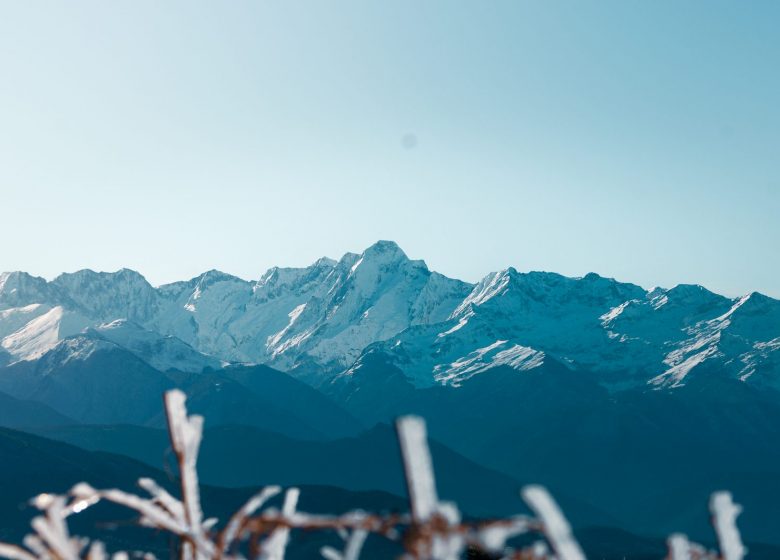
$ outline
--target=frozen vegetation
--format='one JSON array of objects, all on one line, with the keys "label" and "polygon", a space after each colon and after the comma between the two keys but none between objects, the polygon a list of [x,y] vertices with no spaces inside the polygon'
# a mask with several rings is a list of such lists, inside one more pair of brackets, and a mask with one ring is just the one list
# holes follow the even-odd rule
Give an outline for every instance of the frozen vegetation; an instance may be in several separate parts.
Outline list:
[{"label": "frozen vegetation", "polygon": [[[176,537],[176,552],[181,560],[240,559],[282,560],[295,530],[334,531],[344,542],[340,548],[324,546],[320,555],[330,560],[357,560],[368,535],[373,534],[403,543],[406,559],[454,560],[465,556],[467,549],[478,549],[501,559],[584,560],[585,556],[563,514],[550,494],[541,486],[525,486],[520,494],[533,514],[486,520],[463,520],[457,504],[439,499],[424,420],[409,415],[398,419],[397,428],[409,496],[409,514],[388,514],[353,511],[337,516],[308,514],[297,509],[299,489],[273,486],[264,487],[226,520],[211,519],[202,512],[197,465],[203,430],[203,417],[187,414],[184,392],[173,390],[166,393],[165,402],[170,440],[179,468],[180,492],[177,498],[149,478],[137,482],[146,495],[141,496],[115,489],[96,489],[84,482],[76,485],[65,495],[40,494],[31,501],[42,513],[31,521],[31,533],[18,545],[0,543],[0,556],[12,560],[54,560],[152,558],[150,553],[109,551],[103,543],[72,535],[68,525],[69,519],[101,501],[125,507],[138,514],[138,524],[151,530],[164,531]],[[710,551],[681,534],[674,534],[668,538],[668,559],[673,560],[740,560],[747,554],[735,522],[741,510],[728,492],[717,492],[711,496],[710,509],[719,550]],[[530,535],[530,544],[516,549],[511,546],[512,538]],[[282,492],[284,496],[281,509],[266,506],[269,500]]]}]

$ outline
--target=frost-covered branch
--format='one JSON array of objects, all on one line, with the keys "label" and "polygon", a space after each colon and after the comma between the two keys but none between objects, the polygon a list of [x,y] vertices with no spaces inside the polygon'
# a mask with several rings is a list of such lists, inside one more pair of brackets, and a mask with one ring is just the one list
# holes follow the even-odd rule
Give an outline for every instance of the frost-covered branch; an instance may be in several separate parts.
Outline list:
[{"label": "frost-covered branch", "polygon": [[[470,546],[508,560],[584,560],[585,556],[563,514],[549,493],[541,486],[525,486],[520,494],[535,516],[518,515],[502,519],[464,521],[456,504],[439,500],[424,419],[414,416],[401,417],[396,423],[410,501],[410,514],[378,514],[357,510],[337,516],[309,514],[298,510],[299,490],[293,487],[286,491],[281,509],[265,506],[283,490],[277,486],[268,486],[252,497],[219,528],[219,520],[205,517],[202,510],[196,465],[202,437],[203,417],[187,415],[185,394],[175,389],[165,394],[165,405],[171,442],[179,467],[180,497],[176,497],[152,480],[144,478],[138,482],[146,497],[116,489],[98,490],[85,483],[76,484],[66,495],[41,494],[31,503],[43,513],[32,520],[32,533],[25,537],[22,546],[0,543],[0,557],[12,560],[109,560],[103,543],[71,535],[68,528],[68,518],[102,500],[123,506],[138,513],[140,525],[167,532],[178,538],[180,560],[244,560],[248,556],[257,560],[284,560],[292,530],[334,531],[344,540],[343,548],[324,546],[320,551],[326,560],[358,560],[369,535],[377,535],[403,544],[408,560],[459,560]],[[668,538],[669,560],[743,560],[746,553],[735,521],[741,510],[727,492],[714,493],[709,504],[720,553],[709,552],[680,533]],[[515,550],[509,546],[513,537],[531,533],[540,537],[528,547]],[[117,552],[111,560],[129,560],[127,553]]]},{"label": "frost-covered branch", "polygon": [[12,560],[79,560],[83,557],[95,560],[105,560],[106,556],[103,544],[97,541],[90,544],[88,539],[71,535],[67,523],[68,517],[84,510],[94,504],[97,500],[76,495],[68,496],[49,494],[40,494],[31,500],[31,504],[44,514],[33,518],[31,522],[32,533],[23,538],[23,547],[0,542],[0,557]]},{"label": "frost-covered branch", "polygon": [[570,526],[557,505],[545,488],[534,485],[523,488],[522,495],[528,505],[541,521],[543,526],[543,531],[560,560],[584,560],[585,556],[574,537]]},{"label": "frost-covered branch", "polygon": [[427,441],[427,433],[425,421],[421,418],[416,416],[406,416],[398,419],[396,424],[401,450],[413,518],[418,522],[428,521],[435,514],[438,504],[438,500],[431,457]]},{"label": "frost-covered branch", "polygon": [[730,492],[721,491],[713,494],[710,500],[710,509],[713,525],[717,536],[722,560],[742,560],[747,551],[742,542],[741,537],[736,525],[736,518],[742,512],[742,507],[734,503]]},{"label": "frost-covered branch", "polygon": [[[288,542],[291,528],[289,522],[279,525],[270,535],[263,546],[260,560],[283,560]],[[291,488],[286,492],[281,514],[284,520],[292,519],[295,514],[300,493],[299,489],[295,488]]]},{"label": "frost-covered branch", "polygon": [[[368,529],[364,527],[360,527],[349,531],[343,529],[338,531],[339,534],[345,542],[345,546],[343,551],[338,551],[332,547],[326,546],[321,548],[321,554],[328,560],[358,560],[363,546],[369,533]],[[357,522],[363,525],[367,517],[365,513],[361,511],[356,511],[351,514]]]},{"label": "frost-covered branch", "polygon": [[188,416],[185,404],[186,396],[181,390],[173,390],[165,393],[165,405],[171,442],[178,463],[183,507],[183,516],[181,520],[186,530],[182,550],[182,560],[206,558],[213,556],[214,547],[207,537],[207,531],[203,524],[203,515],[201,507],[198,478],[196,465],[202,438],[203,418],[199,416]]},{"label": "frost-covered branch", "polygon": [[219,560],[225,555],[231,545],[236,539],[245,527],[247,519],[263,506],[267,501],[281,492],[281,488],[277,486],[271,486],[263,489],[262,491],[251,498],[233,515],[228,523],[219,535],[217,541],[217,545],[215,557]]},{"label": "frost-covered branch", "polygon": [[689,541],[686,535],[677,532],[667,539],[668,555],[668,560],[742,560],[747,553],[747,549],[743,545],[740,533],[736,525],[736,519],[742,510],[741,506],[734,503],[730,492],[721,491],[711,494],[709,505],[712,523],[718,540],[719,552],[708,551],[702,545]]}]

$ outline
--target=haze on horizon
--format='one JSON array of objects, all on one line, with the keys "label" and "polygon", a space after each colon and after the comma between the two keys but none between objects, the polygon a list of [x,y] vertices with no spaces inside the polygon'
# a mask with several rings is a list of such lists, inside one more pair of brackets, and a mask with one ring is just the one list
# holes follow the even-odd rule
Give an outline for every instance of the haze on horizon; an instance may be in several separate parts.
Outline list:
[{"label": "haze on horizon", "polygon": [[253,280],[271,266],[306,266],[321,257],[361,251],[378,239],[390,239],[440,273],[471,281],[508,266],[580,276],[590,271],[647,287],[697,283],[730,297],[756,290],[780,298],[780,162],[780,36],[776,32],[780,4],[596,2],[592,3],[340,2],[336,4],[269,2],[0,2],[0,237],[0,270],[22,270],[51,279],[62,271],[136,269],[155,284],[190,278],[212,267]]}]

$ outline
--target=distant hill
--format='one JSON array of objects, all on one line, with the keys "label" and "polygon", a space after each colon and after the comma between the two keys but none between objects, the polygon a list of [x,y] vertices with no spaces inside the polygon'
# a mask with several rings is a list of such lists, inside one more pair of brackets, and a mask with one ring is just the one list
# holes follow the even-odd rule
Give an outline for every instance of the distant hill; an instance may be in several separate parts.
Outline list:
[{"label": "distant hill", "polygon": [[50,407],[36,401],[16,399],[0,391],[0,426],[11,428],[35,428],[49,426],[76,425],[75,421],[59,413]]},{"label": "distant hill", "polygon": [[[199,460],[200,476],[204,482],[218,486],[239,487],[269,484],[317,484],[335,486],[357,491],[380,490],[403,496],[406,491],[396,434],[389,426],[379,425],[357,437],[321,442],[302,441],[247,426],[222,426],[206,430]],[[486,517],[528,512],[519,496],[521,484],[507,476],[479,465],[435,441],[431,441],[431,450],[439,474],[437,481],[441,495],[456,502],[470,515]],[[165,469],[172,459],[166,434],[159,430],[129,426],[70,426],[36,430],[39,434],[88,449],[125,454],[155,467]],[[573,499],[557,496],[566,508],[567,514],[576,525],[615,524],[615,520],[592,507]]]}]

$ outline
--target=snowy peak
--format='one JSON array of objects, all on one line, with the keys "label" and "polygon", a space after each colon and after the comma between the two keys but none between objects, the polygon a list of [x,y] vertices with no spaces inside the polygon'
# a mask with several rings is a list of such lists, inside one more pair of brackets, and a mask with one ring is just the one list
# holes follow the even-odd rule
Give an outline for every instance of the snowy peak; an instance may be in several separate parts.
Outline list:
[{"label": "snowy peak", "polygon": [[270,269],[254,284],[253,289],[254,296],[257,301],[265,301],[292,294],[316,293],[321,290],[329,275],[333,274],[337,261],[326,258],[321,258],[310,267],[300,268],[286,268],[274,267]]},{"label": "snowy peak", "polygon": [[724,315],[722,320],[728,321],[728,333],[748,340],[756,340],[765,342],[780,335],[780,301],[756,292],[754,292],[736,300],[731,309]]},{"label": "snowy peak", "polygon": [[49,300],[51,297],[51,288],[45,279],[33,276],[24,272],[15,271],[0,273],[0,309],[24,306]]},{"label": "snowy peak", "polygon": [[145,321],[151,318],[155,310],[157,295],[154,289],[140,273],[127,269],[122,269],[116,272],[95,272],[91,270],[83,270],[73,273],[65,273],[52,280],[51,285],[56,287],[78,306],[80,311],[86,315],[101,319],[124,318],[140,321]]},{"label": "snowy peak", "polygon": [[776,313],[780,307],[780,301],[776,300],[758,292],[753,292],[738,299],[738,308],[741,313],[756,316]]},{"label": "snowy peak", "polygon": [[71,273],[64,273],[60,275],[51,282],[53,285],[62,287],[70,291],[81,291],[100,288],[114,290],[125,288],[133,291],[142,290],[149,290],[153,288],[140,273],[126,268],[113,272],[97,272],[90,269],[84,269]]},{"label": "snowy peak", "polygon": [[654,309],[668,313],[674,310],[684,309],[690,312],[703,313],[710,309],[722,308],[729,305],[730,299],[714,293],[699,285],[691,284],[680,284],[668,290],[658,289],[648,294],[648,299]]},{"label": "snowy peak", "polygon": [[343,270],[349,267],[349,272],[345,282],[353,289],[357,290],[366,295],[380,291],[392,283],[407,282],[411,284],[422,281],[429,276],[430,272],[422,260],[411,261],[396,243],[388,241],[379,241],[367,249],[353,262],[353,257],[350,253],[344,257],[339,264],[339,268]]},{"label": "snowy peak", "polygon": [[451,319],[466,319],[476,313],[482,313],[518,316],[518,320],[537,314],[551,316],[570,315],[573,307],[577,308],[580,315],[587,314],[592,320],[597,320],[617,307],[633,299],[645,298],[647,293],[641,287],[590,273],[582,278],[572,278],[553,273],[539,272],[520,273],[512,267],[505,270],[489,274],[479,282],[452,314]]},{"label": "snowy peak", "polygon": [[228,282],[242,284],[247,284],[248,282],[238,277],[215,269],[208,270],[199,276],[191,280],[190,282],[202,290],[204,290],[210,286],[223,282]]},{"label": "snowy peak", "polygon": [[309,301],[297,300],[296,306],[287,313],[289,320],[283,329],[269,338],[269,347],[275,364],[289,368],[301,359],[339,368],[349,365],[367,345],[390,337],[413,325],[440,321],[445,319],[471,287],[462,282],[431,273],[423,261],[410,260],[396,243],[381,240],[358,255],[348,253],[335,265],[323,265],[323,289],[309,290]]},{"label": "snowy peak", "polygon": [[[360,256],[359,261],[373,264],[377,266],[391,267],[413,262],[416,266],[420,266],[428,270],[423,261],[411,261],[406,254],[395,242],[383,240],[380,240],[366,249]],[[356,264],[352,266],[355,270],[358,265]]]},{"label": "snowy peak", "polygon": [[516,297],[520,297],[539,302],[557,303],[567,300],[577,300],[597,304],[602,304],[617,301],[621,302],[636,298],[645,297],[647,292],[634,284],[624,283],[592,273],[580,278],[573,278],[554,273],[533,271],[522,273],[511,267],[502,271],[491,273],[478,283],[471,295],[467,298],[468,302],[480,305],[498,295],[511,294]]},{"label": "snowy peak", "polygon": [[409,260],[405,252],[401,249],[399,245],[393,241],[387,240],[378,240],[363,252],[363,257],[376,258],[382,258],[394,260]]},{"label": "snowy peak", "polygon": [[580,278],[571,278],[559,274],[536,271],[513,275],[513,284],[519,293],[535,302],[553,306],[571,303],[590,306],[598,309],[621,303],[632,299],[645,297],[646,293],[641,287],[628,283],[624,283],[592,273]]},{"label": "snowy peak", "polygon": [[[405,284],[410,286],[417,283],[426,281],[430,273],[423,261],[411,261],[395,242],[380,241],[365,250],[350,267],[348,276],[344,281],[344,285],[363,294],[367,297],[387,289],[392,285]],[[342,259],[343,266],[348,265],[349,261]]]},{"label": "snowy peak", "polygon": [[706,289],[705,287],[695,284],[678,284],[678,285],[662,292],[672,301],[676,303],[694,303],[716,301],[727,299]]},{"label": "snowy peak", "polygon": [[250,294],[250,283],[239,278],[216,270],[211,270],[190,281],[190,285],[194,285],[191,290],[186,293],[187,299],[182,308],[191,313],[196,313],[204,309],[207,314],[216,308],[225,307],[226,301],[234,301],[236,293],[248,298]]}]

